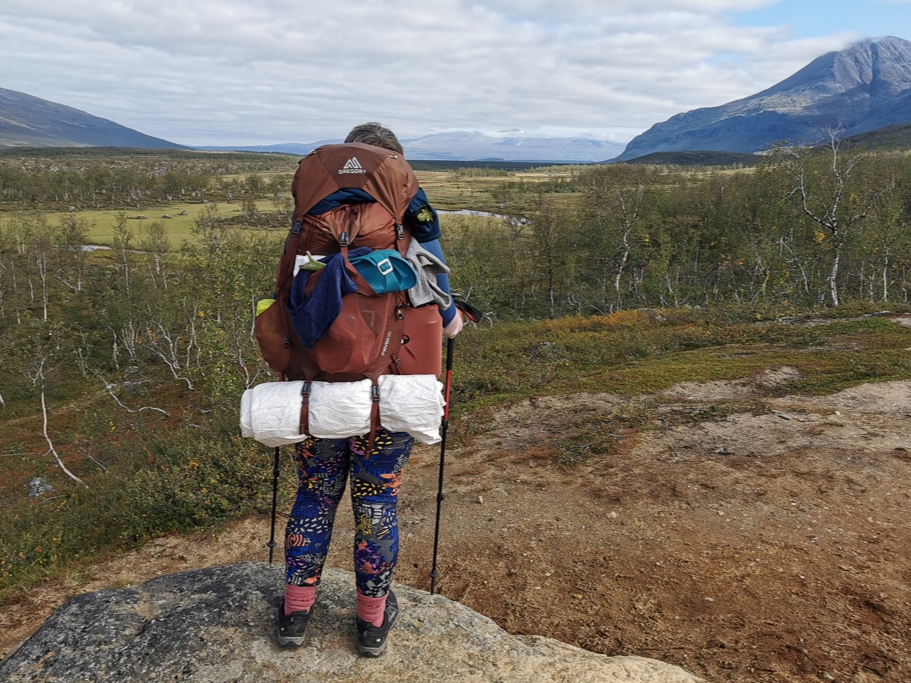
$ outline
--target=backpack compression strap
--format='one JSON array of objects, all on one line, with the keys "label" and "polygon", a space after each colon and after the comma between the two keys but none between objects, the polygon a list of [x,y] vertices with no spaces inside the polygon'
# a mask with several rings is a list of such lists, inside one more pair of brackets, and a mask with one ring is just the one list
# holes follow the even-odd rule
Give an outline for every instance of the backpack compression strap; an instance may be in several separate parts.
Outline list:
[{"label": "backpack compression strap", "polygon": [[301,392],[301,406],[299,434],[309,434],[309,403],[312,384],[310,381],[304,381]]}]

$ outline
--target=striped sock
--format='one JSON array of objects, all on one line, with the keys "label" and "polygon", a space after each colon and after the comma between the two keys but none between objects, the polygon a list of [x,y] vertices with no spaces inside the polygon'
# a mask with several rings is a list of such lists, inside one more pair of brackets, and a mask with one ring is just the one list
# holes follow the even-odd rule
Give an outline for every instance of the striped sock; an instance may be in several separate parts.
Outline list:
[{"label": "striped sock", "polygon": [[370,623],[376,627],[382,626],[385,616],[386,595],[376,598],[366,597],[358,590],[356,609],[357,617],[363,621]]},{"label": "striped sock", "polygon": [[317,588],[314,586],[296,586],[289,584],[285,584],[284,611],[285,616],[289,616],[292,612],[301,611],[309,611],[314,603]]}]

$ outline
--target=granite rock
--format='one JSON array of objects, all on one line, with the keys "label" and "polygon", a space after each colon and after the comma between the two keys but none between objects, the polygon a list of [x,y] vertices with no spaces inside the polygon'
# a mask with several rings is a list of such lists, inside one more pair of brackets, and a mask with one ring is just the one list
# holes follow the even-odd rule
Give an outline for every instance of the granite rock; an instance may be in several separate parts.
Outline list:
[{"label": "granite rock", "polygon": [[33,636],[0,664],[0,680],[9,683],[64,681],[68,683],[129,682],[257,683],[262,681],[289,682],[378,683],[558,683],[697,683],[701,680],[678,667],[641,657],[606,657],[539,636],[511,636],[489,619],[453,601],[404,586],[395,586],[402,613],[383,656],[377,659],[360,658],[356,652],[353,575],[344,571],[326,570],[304,644],[296,649],[279,647],[275,638],[275,602],[284,579],[281,565],[243,563],[160,577],[132,588],[83,594],[74,598],[57,610]]}]

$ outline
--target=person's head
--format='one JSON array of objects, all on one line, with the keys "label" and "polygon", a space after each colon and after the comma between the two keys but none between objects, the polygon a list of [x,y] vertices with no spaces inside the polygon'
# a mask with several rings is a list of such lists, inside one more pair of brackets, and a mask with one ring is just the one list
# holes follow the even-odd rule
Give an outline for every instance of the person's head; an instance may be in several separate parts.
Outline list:
[{"label": "person's head", "polygon": [[393,132],[380,124],[375,122],[371,122],[359,125],[352,129],[346,138],[344,143],[362,143],[380,147],[402,154],[403,154],[403,149],[401,144]]}]

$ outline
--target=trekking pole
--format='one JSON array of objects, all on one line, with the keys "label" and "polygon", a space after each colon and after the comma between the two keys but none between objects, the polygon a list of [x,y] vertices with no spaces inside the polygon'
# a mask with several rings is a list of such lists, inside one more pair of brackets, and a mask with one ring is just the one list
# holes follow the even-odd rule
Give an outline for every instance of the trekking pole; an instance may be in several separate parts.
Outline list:
[{"label": "trekking pole", "polygon": [[441,431],[441,443],[437,501],[432,566],[430,574],[431,581],[430,594],[435,595],[435,583],[439,575],[437,571],[437,561],[441,511],[441,506],[445,496],[443,489],[445,454],[449,415],[451,382],[454,348],[454,339],[450,337],[447,341],[446,375],[445,390],[445,405]]},{"label": "trekking pole", "polygon": [[[276,446],[274,450],[273,475],[273,491],[272,504],[271,523],[270,540],[267,545],[269,549],[269,564],[273,563],[273,553],[276,546],[275,537],[275,531],[277,507],[277,500],[278,484],[280,469],[280,447]],[[280,373],[279,376],[279,381],[285,381],[285,375]]]},{"label": "trekking pole", "polygon": [[[435,583],[439,575],[437,568],[438,545],[442,502],[445,496],[443,492],[445,453],[451,397],[450,399],[451,389],[454,352],[454,339],[450,337],[447,341],[446,376],[445,389],[444,395],[445,399],[444,415],[441,426],[441,447],[436,514],[432,566],[430,574],[431,581],[430,594],[435,595]],[[458,310],[457,315],[464,314],[471,322],[478,323],[483,317],[483,313],[472,305],[457,299],[458,294],[453,294],[453,299]]]},{"label": "trekking pole", "polygon": [[275,537],[275,532],[278,484],[280,461],[280,447],[276,446],[274,450],[273,477],[273,486],[272,507],[270,540],[268,544],[269,550],[269,564],[273,563],[273,553],[276,546]]}]

